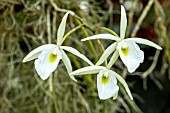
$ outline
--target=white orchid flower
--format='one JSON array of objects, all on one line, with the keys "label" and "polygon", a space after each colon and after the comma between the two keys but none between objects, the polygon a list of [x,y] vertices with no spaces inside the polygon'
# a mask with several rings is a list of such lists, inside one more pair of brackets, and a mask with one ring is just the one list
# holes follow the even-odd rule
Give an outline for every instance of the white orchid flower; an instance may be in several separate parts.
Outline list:
[{"label": "white orchid flower", "polygon": [[[144,53],[139,47],[137,44],[137,43],[146,45],[154,47],[157,49],[161,50],[162,48],[156,44],[148,40],[141,38],[130,38],[124,39],[125,35],[125,33],[127,25],[127,21],[126,14],[125,10],[123,6],[121,6],[121,14],[120,31],[120,38],[111,34],[99,34],[92,36],[86,38],[81,40],[82,41],[90,40],[95,39],[109,39],[117,41],[109,46],[105,51],[96,64],[96,65],[100,65],[101,64],[107,59],[109,55],[115,51],[117,49],[121,59],[127,68],[130,73],[134,72],[139,66],[141,62],[142,63],[144,59]],[[113,63],[109,63],[111,64],[108,66],[110,68]],[[115,57],[118,57],[114,55],[112,55]],[[112,59],[114,59],[113,57]]]},{"label": "white orchid flower", "polygon": [[[65,30],[66,22],[68,15],[71,12],[67,12],[64,16],[61,22],[58,30],[57,39],[57,45],[55,44],[46,44],[39,47],[30,52],[23,60],[23,62],[27,62],[36,59],[34,65],[35,63],[35,68],[37,72],[40,77],[40,78],[44,80],[48,78],[51,74],[57,67],[60,61],[61,60],[62,60],[67,69],[68,73],[71,73],[72,72],[72,68],[70,60],[66,54],[65,51],[71,52],[73,54],[79,57],[85,61],[90,65],[93,65],[93,63],[87,58],[82,54],[75,49],[71,47],[65,46],[61,46],[63,37],[64,35]],[[77,80],[73,77],[75,76],[70,76],[75,82]]]},{"label": "white orchid flower", "polygon": [[118,94],[119,86],[117,84],[117,78],[121,84],[122,82],[122,84],[125,88],[125,89],[127,92],[130,98],[133,100],[133,98],[130,91],[128,86],[124,79],[118,74],[115,72],[111,70],[108,70],[106,67],[102,66],[87,66],[89,67],[85,67],[77,70],[70,73],[70,76],[90,74],[97,74],[97,86],[99,98],[105,100],[103,99],[108,99],[112,97],[114,98],[112,99],[116,99]]}]

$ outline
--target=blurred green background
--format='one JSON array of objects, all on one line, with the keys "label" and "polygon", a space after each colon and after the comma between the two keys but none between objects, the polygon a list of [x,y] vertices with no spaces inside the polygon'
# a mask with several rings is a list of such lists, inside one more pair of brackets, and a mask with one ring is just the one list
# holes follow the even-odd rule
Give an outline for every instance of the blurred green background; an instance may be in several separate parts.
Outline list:
[{"label": "blurred green background", "polygon": [[[170,80],[170,48],[169,41],[170,31],[169,27],[170,21],[170,0],[0,0],[0,113],[143,113],[170,113],[170,96]],[[119,34],[120,14],[120,5],[123,4],[126,10],[128,18],[128,25],[126,37],[139,37],[148,39],[160,45],[163,49],[161,52],[146,46],[140,45],[141,49],[145,52],[145,62],[138,68],[136,72],[132,74],[128,73],[125,67],[120,60],[111,68],[125,78],[131,90],[134,100],[135,101],[130,100],[121,84],[118,98],[115,100],[109,99],[104,101],[99,99],[98,97],[96,85],[96,75],[88,75],[77,77],[78,83],[76,83],[70,79],[62,62],[59,65],[57,69],[51,77],[45,81],[41,80],[35,71],[33,61],[23,64],[22,59],[33,49],[43,44],[50,43],[56,43],[57,35],[57,30],[63,16],[68,9],[76,13],[88,27],[84,27],[72,33],[64,43],[64,45],[71,46],[77,49],[95,63],[100,57],[106,47],[113,42],[104,40],[88,42],[80,42],[81,39],[94,34],[106,32],[98,27],[107,27]],[[71,54],[67,53],[72,62],[73,68],[74,70],[83,67],[88,65],[80,59]],[[66,32],[78,26],[81,23],[74,17],[70,15],[67,21]]]}]

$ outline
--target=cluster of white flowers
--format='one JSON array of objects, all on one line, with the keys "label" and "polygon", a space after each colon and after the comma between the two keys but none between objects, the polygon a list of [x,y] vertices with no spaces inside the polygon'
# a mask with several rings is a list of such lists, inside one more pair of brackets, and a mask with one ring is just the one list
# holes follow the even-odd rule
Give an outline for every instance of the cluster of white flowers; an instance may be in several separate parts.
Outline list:
[{"label": "cluster of white flowers", "polygon": [[[71,12],[67,12],[64,16],[59,27],[57,37],[57,45],[53,44],[49,44],[43,45],[35,49],[28,54],[23,60],[23,62],[28,62],[28,61],[36,59],[35,62],[35,68],[39,76],[44,80],[48,78],[51,74],[56,69],[58,65],[60,60],[62,60],[68,72],[70,77],[75,81],[77,80],[73,77],[77,75],[93,74],[97,74],[97,85],[99,97],[101,99],[107,99],[113,97],[115,100],[118,94],[119,87],[117,84],[117,80],[123,85],[129,96],[133,101],[133,98],[130,91],[128,86],[124,79],[118,74],[110,69],[119,56],[127,68],[130,73],[134,72],[144,60],[144,53],[139,47],[136,43],[143,44],[154,47],[161,50],[162,48],[156,44],[148,40],[141,38],[130,38],[124,39],[127,25],[127,21],[126,14],[125,10],[123,6],[121,6],[121,12],[120,33],[120,38],[119,36],[115,36],[111,34],[99,34],[88,37],[81,40],[82,41],[97,39],[108,39],[116,41],[107,48],[102,55],[98,61],[95,65],[86,57],[75,49],[71,47],[66,46],[62,46],[64,33],[65,31],[66,22],[68,15]],[[72,71],[72,68],[70,60],[66,54],[65,51],[71,52],[73,54],[87,62],[90,66],[85,67],[74,71]],[[113,54],[107,66],[99,66],[112,54],[113,52]]]}]

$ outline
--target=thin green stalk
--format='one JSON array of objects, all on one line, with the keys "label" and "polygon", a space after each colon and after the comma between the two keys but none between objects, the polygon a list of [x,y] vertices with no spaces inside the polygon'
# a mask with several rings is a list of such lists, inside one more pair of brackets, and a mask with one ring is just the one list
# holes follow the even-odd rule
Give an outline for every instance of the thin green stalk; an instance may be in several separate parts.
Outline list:
[{"label": "thin green stalk", "polygon": [[[91,41],[87,41],[89,47],[91,51],[95,58],[95,61],[97,61],[98,57],[97,59],[97,55],[93,45]],[[81,27],[81,28],[87,38],[89,36],[87,32],[84,27]],[[78,24],[81,25],[81,24],[80,20],[76,19],[75,19]]]},{"label": "thin green stalk", "polygon": [[54,104],[55,112],[55,113],[59,113],[58,109],[57,100],[57,94],[55,92],[55,85],[54,76],[50,76],[50,79],[53,79],[51,80],[52,84],[52,95]]},{"label": "thin green stalk", "polygon": [[117,37],[119,37],[116,32],[115,32],[108,28],[104,27],[97,27],[96,30],[102,29],[108,32]]},{"label": "thin green stalk", "polygon": [[62,45],[62,44],[70,34],[71,34],[83,26],[85,24],[82,24],[78,26],[69,31],[63,38],[61,45]]},{"label": "thin green stalk", "polygon": [[106,103],[104,99],[103,102],[103,109],[102,113],[105,113],[106,105]]},{"label": "thin green stalk", "polygon": [[[102,54],[105,50],[105,49],[103,45],[99,39],[97,39],[98,44],[101,46],[100,52],[101,50]],[[107,66],[107,58],[104,63],[105,66]]]}]

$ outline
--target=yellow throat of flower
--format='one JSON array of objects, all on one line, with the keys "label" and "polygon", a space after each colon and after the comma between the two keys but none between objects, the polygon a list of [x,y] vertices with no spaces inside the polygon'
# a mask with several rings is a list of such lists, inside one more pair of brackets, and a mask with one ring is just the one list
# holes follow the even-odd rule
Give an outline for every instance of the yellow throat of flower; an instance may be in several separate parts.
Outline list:
[{"label": "yellow throat of flower", "polygon": [[103,74],[101,80],[102,84],[107,84],[109,80],[109,78],[108,74]]},{"label": "yellow throat of flower", "polygon": [[54,63],[57,59],[57,53],[56,55],[52,53],[50,53],[49,60],[50,63]]},{"label": "yellow throat of flower", "polygon": [[128,54],[129,50],[127,46],[126,47],[122,47],[121,50],[124,56],[128,56]]}]

